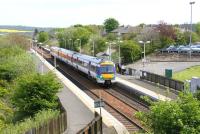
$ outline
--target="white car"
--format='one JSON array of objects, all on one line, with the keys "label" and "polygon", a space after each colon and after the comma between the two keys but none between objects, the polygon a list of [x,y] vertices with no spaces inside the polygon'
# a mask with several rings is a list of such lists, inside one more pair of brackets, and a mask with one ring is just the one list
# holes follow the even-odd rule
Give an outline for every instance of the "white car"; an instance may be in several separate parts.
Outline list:
[{"label": "white car", "polygon": [[200,45],[192,45],[191,48],[192,52],[195,53],[200,53]]}]

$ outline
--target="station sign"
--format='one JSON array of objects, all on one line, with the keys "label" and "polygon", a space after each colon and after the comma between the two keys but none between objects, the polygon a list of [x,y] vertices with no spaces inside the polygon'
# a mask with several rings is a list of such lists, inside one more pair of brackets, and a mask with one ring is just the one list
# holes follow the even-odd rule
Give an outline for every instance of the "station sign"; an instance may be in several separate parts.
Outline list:
[{"label": "station sign", "polygon": [[105,105],[104,101],[102,100],[95,100],[94,102],[94,106],[95,108],[104,107]]}]

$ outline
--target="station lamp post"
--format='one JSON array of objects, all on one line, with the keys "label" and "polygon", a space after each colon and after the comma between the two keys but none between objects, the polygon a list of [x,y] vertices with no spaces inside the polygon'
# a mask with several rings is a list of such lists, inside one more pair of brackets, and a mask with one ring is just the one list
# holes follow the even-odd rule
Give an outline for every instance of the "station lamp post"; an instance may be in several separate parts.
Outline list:
[{"label": "station lamp post", "polygon": [[[44,73],[44,65],[42,64],[44,64],[42,60],[41,65],[41,72],[42,76]],[[44,44],[40,42],[38,44],[41,46]],[[43,50],[41,51],[42,55],[42,58],[44,58],[43,54]]]},{"label": "station lamp post", "polygon": [[65,38],[63,38],[65,46],[65,50],[66,48],[66,42]]},{"label": "station lamp post", "polygon": [[118,49],[119,53],[119,61],[118,61],[120,65],[121,63],[121,51],[120,46],[123,41],[120,41],[120,39],[121,33],[119,31],[118,35],[118,39],[119,51]]},{"label": "station lamp post", "polygon": [[94,39],[89,39],[90,43],[92,40],[92,45],[93,51],[92,52],[94,57],[95,55],[95,44]]},{"label": "station lamp post", "polygon": [[193,1],[189,3],[191,6],[191,17],[190,24],[191,28],[190,35],[190,44],[189,42],[190,49],[190,53],[189,51],[190,55],[190,60],[191,58],[191,51],[192,37],[192,5],[196,3]]},{"label": "station lamp post", "polygon": [[120,41],[118,42],[119,44],[119,64],[121,64],[121,43],[124,41]]},{"label": "station lamp post", "polygon": [[95,48],[94,39],[92,43],[93,45],[93,56],[95,56]]},{"label": "station lamp post", "polygon": [[70,50],[73,50],[73,40],[71,39],[69,39],[71,43],[70,47],[71,45],[72,47],[71,46],[72,49]]},{"label": "station lamp post", "polygon": [[77,41],[80,41],[80,54],[81,52],[81,39],[77,39]]},{"label": "station lamp post", "polygon": [[145,45],[151,42],[149,41],[145,41],[147,42],[141,41],[138,42],[141,44],[143,44],[144,48],[143,54],[144,52],[144,57],[143,58],[144,62],[146,62],[146,58]]}]

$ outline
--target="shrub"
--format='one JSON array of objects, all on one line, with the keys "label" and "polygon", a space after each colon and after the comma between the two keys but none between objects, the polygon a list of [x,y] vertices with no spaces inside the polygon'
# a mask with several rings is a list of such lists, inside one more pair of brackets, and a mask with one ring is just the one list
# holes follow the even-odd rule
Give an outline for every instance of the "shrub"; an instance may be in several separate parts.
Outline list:
[{"label": "shrub", "polygon": [[22,121],[15,124],[9,124],[3,128],[1,130],[0,128],[0,133],[7,134],[22,134],[26,132],[32,128],[37,128],[42,125],[49,122],[50,120],[55,118],[58,117],[60,112],[56,110],[52,111],[54,110],[42,110],[44,111],[40,111],[33,117],[35,118],[28,118]]},{"label": "shrub", "polygon": [[60,83],[56,80],[54,75],[52,73],[48,73],[43,75],[36,73],[32,73],[34,74],[28,74],[23,76],[17,80],[16,84],[16,88],[14,94],[12,98],[13,102],[17,109],[17,111],[25,116],[32,116],[39,111],[45,109],[57,109],[58,105],[58,103],[57,99],[58,99],[57,95],[56,95],[61,87]]}]

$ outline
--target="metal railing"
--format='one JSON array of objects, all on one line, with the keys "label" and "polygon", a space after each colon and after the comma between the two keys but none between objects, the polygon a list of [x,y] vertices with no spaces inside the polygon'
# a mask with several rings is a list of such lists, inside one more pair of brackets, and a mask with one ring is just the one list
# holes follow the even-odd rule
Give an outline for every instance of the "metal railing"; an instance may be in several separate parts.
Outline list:
[{"label": "metal railing", "polygon": [[142,79],[155,83],[159,83],[159,84],[170,88],[178,91],[183,91],[184,89],[184,82],[168,78],[164,76],[159,75],[145,71],[141,71],[140,79]]}]

